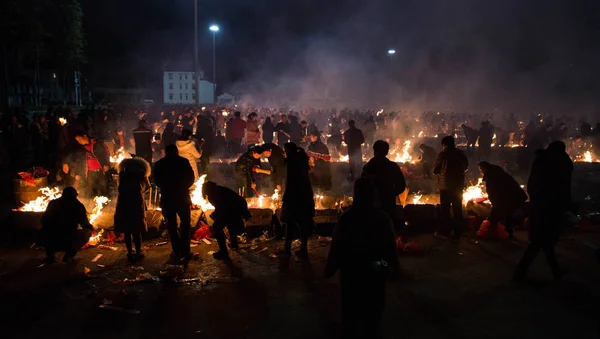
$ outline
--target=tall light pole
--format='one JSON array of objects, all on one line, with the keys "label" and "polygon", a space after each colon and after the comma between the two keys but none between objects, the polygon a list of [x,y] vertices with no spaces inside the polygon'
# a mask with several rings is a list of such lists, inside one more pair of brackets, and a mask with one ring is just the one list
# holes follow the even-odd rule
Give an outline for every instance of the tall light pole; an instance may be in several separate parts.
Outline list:
[{"label": "tall light pole", "polygon": [[213,36],[213,90],[213,94],[215,97],[216,93],[216,34],[219,30],[219,26],[212,24],[209,28],[211,32],[212,30]]},{"label": "tall light pole", "polygon": [[198,53],[198,0],[194,0],[194,73],[195,89],[196,87],[195,94],[196,92],[195,104],[199,104],[200,100],[199,76]]}]

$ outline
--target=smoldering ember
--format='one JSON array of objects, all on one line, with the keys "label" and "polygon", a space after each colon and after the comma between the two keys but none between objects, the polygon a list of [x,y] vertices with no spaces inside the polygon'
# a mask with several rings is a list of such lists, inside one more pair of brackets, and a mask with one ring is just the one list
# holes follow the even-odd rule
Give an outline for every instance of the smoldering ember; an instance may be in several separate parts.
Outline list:
[{"label": "smoldering ember", "polygon": [[449,3],[441,1],[313,2],[171,1],[33,1],[3,3],[0,97],[0,177],[4,188],[0,200],[0,326],[3,338],[533,338],[598,338],[600,293],[600,84],[598,79],[600,4],[592,1],[535,3],[528,1]]}]

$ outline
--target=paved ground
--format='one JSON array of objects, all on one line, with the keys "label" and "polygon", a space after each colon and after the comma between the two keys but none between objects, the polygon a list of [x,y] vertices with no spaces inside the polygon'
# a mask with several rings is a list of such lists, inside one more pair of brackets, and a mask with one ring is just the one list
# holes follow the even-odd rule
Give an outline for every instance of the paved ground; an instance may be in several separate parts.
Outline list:
[{"label": "paved ground", "polygon": [[[148,248],[147,258],[137,267],[127,264],[123,245],[117,245],[118,250],[91,248],[82,251],[78,264],[59,264],[38,268],[44,253],[40,250],[27,248],[0,248],[0,308],[3,312],[0,322],[2,338],[336,338],[340,330],[338,281],[322,279],[322,270],[330,241],[311,238],[310,264],[292,260],[288,262],[272,255],[281,244],[278,240],[246,245],[239,254],[233,255],[233,265],[228,266],[211,258],[207,252],[216,250],[216,244],[200,244],[192,249],[201,256],[189,264],[179,278],[200,278],[195,282],[175,283],[170,277],[181,268],[166,265],[170,245]],[[593,259],[593,244],[600,244],[598,235],[570,235],[561,243],[558,250],[559,259],[570,271],[563,282],[554,282],[542,256],[534,263],[529,284],[515,285],[510,280],[512,270],[526,245],[524,233],[517,233],[517,241],[479,242],[467,238],[456,244],[426,236],[416,238],[427,250],[422,256],[401,256],[401,262],[410,277],[389,284],[384,324],[386,338],[598,338],[599,329],[600,267]],[[162,281],[122,282],[145,273],[158,277]],[[90,261],[99,253],[103,254],[96,264]],[[119,309],[101,309],[102,303]],[[88,276],[83,273],[86,267],[90,269]]]}]

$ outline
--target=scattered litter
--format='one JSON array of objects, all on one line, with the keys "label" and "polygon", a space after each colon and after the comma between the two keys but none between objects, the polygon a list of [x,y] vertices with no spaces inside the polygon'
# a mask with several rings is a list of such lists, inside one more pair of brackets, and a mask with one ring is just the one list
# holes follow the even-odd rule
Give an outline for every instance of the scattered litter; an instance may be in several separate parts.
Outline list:
[{"label": "scattered litter", "polygon": [[181,285],[190,285],[191,283],[198,282],[202,282],[202,279],[198,277],[194,278],[174,279],[174,282]]},{"label": "scattered litter", "polygon": [[456,252],[457,255],[462,256],[463,254],[463,252]]},{"label": "scattered litter", "polygon": [[328,242],[332,240],[332,237],[326,237],[318,236],[318,237],[317,241],[320,242]]},{"label": "scattered litter", "polygon": [[39,268],[38,269],[43,267],[47,264],[43,263],[39,265],[35,268]]},{"label": "scattered litter", "polygon": [[247,241],[247,234],[245,233],[241,234],[243,235],[238,235],[237,237],[238,243],[243,244],[247,243],[248,239]]},{"label": "scattered litter", "polygon": [[159,282],[160,280],[161,279],[147,272],[138,274],[135,280],[131,279],[125,279],[125,282],[137,282],[152,281]]},{"label": "scattered litter", "polygon": [[210,251],[206,253],[209,255],[212,255],[216,252],[214,251]]},{"label": "scattered litter", "polygon": [[191,244],[199,244],[200,242],[196,240],[192,239],[190,241]]},{"label": "scattered litter", "polygon": [[197,252],[193,254],[193,260],[198,260],[200,257],[200,253],[197,253]]},{"label": "scattered litter", "polygon": [[259,246],[253,246],[249,249],[254,250],[258,249]]},{"label": "scattered litter", "polygon": [[104,254],[98,254],[90,261],[93,263],[97,262],[103,255]]},{"label": "scattered litter", "polygon": [[165,245],[169,242],[163,241],[165,242],[159,242],[153,245],[155,246],[156,246],[156,247]]},{"label": "scattered litter", "polygon": [[33,249],[35,247],[36,243],[35,242],[31,244],[30,249]]},{"label": "scattered litter", "polygon": [[208,280],[212,283],[235,283],[240,282],[240,278],[232,277],[215,277]]},{"label": "scattered litter", "polygon": [[101,304],[100,306],[99,304],[99,308],[110,310],[112,310],[125,313],[137,315],[141,312],[138,310],[132,310],[114,306]]},{"label": "scattered litter", "polygon": [[264,248],[256,252],[257,253],[261,253],[267,250],[268,248],[269,247],[264,247]]},{"label": "scattered litter", "polygon": [[110,305],[114,302],[112,300],[104,298],[102,304],[105,305]]},{"label": "scattered litter", "polygon": [[97,267],[101,268],[105,268],[106,266],[101,264],[97,264]]},{"label": "scattered litter", "polygon": [[87,275],[92,271],[87,267],[84,267],[84,274]]},{"label": "scattered litter", "polygon": [[199,330],[198,330],[194,333],[199,334],[203,331]]},{"label": "scattered litter", "polygon": [[144,267],[138,266],[131,266],[131,269],[135,271],[144,271]]},{"label": "scattered litter", "polygon": [[202,240],[205,244],[210,245],[212,244],[208,239],[204,238]]},{"label": "scattered litter", "polygon": [[191,248],[196,247],[198,246],[197,242],[196,244],[190,244],[190,246]]},{"label": "scattered litter", "polygon": [[113,251],[117,251],[118,249],[118,247],[111,246],[105,245],[98,245],[97,248],[102,249],[109,249]]},{"label": "scattered litter", "polygon": [[279,257],[275,254],[270,254],[269,257],[273,258],[277,258]]}]

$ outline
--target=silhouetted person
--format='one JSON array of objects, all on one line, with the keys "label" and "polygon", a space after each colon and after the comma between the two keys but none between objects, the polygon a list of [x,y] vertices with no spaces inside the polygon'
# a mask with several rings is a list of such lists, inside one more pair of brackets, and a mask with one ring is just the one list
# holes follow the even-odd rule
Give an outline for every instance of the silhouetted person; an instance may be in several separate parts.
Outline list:
[{"label": "silhouetted person", "polygon": [[225,138],[220,130],[217,130],[214,145],[214,155],[217,157],[224,157],[227,153],[227,142]]},{"label": "silhouetted person", "polygon": [[291,254],[291,246],[295,231],[299,231],[301,244],[299,249],[296,253],[297,257],[303,259],[308,259],[307,242],[313,226],[313,218],[315,213],[314,196],[309,175],[309,170],[308,157],[303,149],[299,148],[294,143],[288,143],[285,145],[287,174],[286,179],[286,188],[282,200],[282,209],[281,220],[286,226],[286,234],[283,254],[287,255]]},{"label": "silhouetted person", "polygon": [[139,120],[138,124],[138,128],[133,130],[133,135],[135,142],[135,152],[136,156],[140,157],[147,161],[148,163],[152,163],[152,144],[153,134],[152,130],[148,126],[146,120]]},{"label": "silhouetted person", "polygon": [[490,220],[493,226],[497,226],[499,222],[503,222],[504,226],[511,237],[513,236],[513,216],[515,212],[523,207],[527,199],[526,194],[515,179],[503,170],[500,166],[494,165],[484,161],[479,163],[479,168],[486,186],[486,191],[489,199],[492,205]]},{"label": "silhouetted person", "polygon": [[218,186],[215,182],[207,181],[202,188],[202,193],[215,208],[211,216],[214,222],[213,228],[219,247],[219,251],[213,254],[214,259],[224,260],[229,258],[224,228],[228,227],[230,242],[230,248],[237,250],[238,248],[237,235],[242,234],[245,227],[244,220],[249,220],[251,216],[245,199],[232,190],[222,186]]},{"label": "silhouetted person", "polygon": [[282,121],[278,123],[275,127],[275,132],[277,132],[277,143],[280,147],[284,147],[285,143],[289,142],[290,138],[290,124],[286,115],[285,114],[281,116],[282,120]]},{"label": "silhouetted person", "polygon": [[327,191],[331,189],[332,185],[331,157],[327,146],[321,141],[320,133],[318,130],[312,132],[309,137],[311,142],[308,147],[307,155],[309,156],[309,163],[312,168],[310,174],[311,181],[315,189],[323,191]]},{"label": "silhouetted person", "polygon": [[385,280],[396,273],[400,269],[396,253],[395,237],[391,220],[387,214],[375,207],[375,192],[369,179],[359,177],[354,184],[354,195],[352,207],[340,217],[333,233],[333,237],[325,270],[325,277],[330,278],[339,270],[340,271],[341,307],[344,338],[381,338],[380,325],[382,316],[385,306]]},{"label": "silhouetted person", "polygon": [[194,173],[195,180],[198,180],[199,176],[197,161],[202,156],[198,150],[194,141],[191,137],[193,133],[187,129],[183,129],[181,137],[177,140],[176,144],[178,151],[178,155],[188,160],[191,167]]},{"label": "silhouetted person", "polygon": [[256,146],[250,148],[247,152],[241,155],[235,163],[235,171],[238,184],[238,188],[244,189],[243,196],[246,197],[255,197],[257,189],[256,174],[256,170],[261,168],[260,158],[263,152],[262,146]]},{"label": "silhouetted person", "polygon": [[[150,189],[149,177],[151,172],[149,163],[142,158],[138,157],[130,159],[124,159],[119,165],[119,176],[118,197],[114,217],[115,232],[124,233],[124,237],[128,260],[131,262],[144,258],[141,246],[142,233],[146,231],[147,227],[145,215],[147,208],[144,197],[145,193]],[[132,239],[135,246],[135,255],[133,252]]]},{"label": "silhouetted person", "polygon": [[[465,154],[455,146],[455,139],[451,136],[445,136],[441,142],[443,150],[438,155],[433,167],[433,174],[438,175],[438,188],[440,192],[440,217],[446,224],[450,223],[451,229],[453,229],[455,238],[460,238],[462,231],[463,216],[462,203],[462,197],[465,184],[465,173],[468,168],[468,160]],[[453,220],[450,219],[452,214]]]},{"label": "silhouetted person", "polygon": [[55,252],[65,251],[63,261],[68,262],[72,260],[80,249],[88,242],[94,228],[90,223],[87,214],[85,206],[77,199],[78,194],[74,187],[68,187],[64,189],[61,197],[57,199],[50,201],[46,210],[43,214],[41,220],[42,227],[38,243],[44,247],[46,252],[46,262],[51,263],[55,262]]},{"label": "silhouetted person", "polygon": [[166,147],[170,145],[175,145],[175,144],[177,140],[180,136],[174,132],[174,127],[175,129],[174,123],[170,122],[166,124],[166,125],[162,135],[162,140],[164,144],[165,148]]},{"label": "silhouetted person", "polygon": [[396,217],[396,197],[405,191],[406,187],[406,182],[399,165],[387,158],[389,150],[389,143],[378,139],[373,146],[374,156],[363,168],[362,177],[370,180],[377,194],[376,205],[383,211],[388,214],[389,218],[395,223],[398,221]]},{"label": "silhouetted person", "polygon": [[291,142],[299,146],[301,145],[302,141],[302,127],[300,123],[298,121],[298,117],[292,115],[292,116],[289,117],[290,122],[289,125],[289,130],[290,142]]},{"label": "silhouetted person", "polygon": [[[190,188],[194,183],[194,173],[188,160],[178,155],[178,149],[174,144],[166,147],[166,153],[165,157],[157,162],[154,169],[154,179],[161,192],[161,202],[162,214],[165,219],[167,227],[171,240],[174,258],[190,258],[191,216],[191,209]],[[179,233],[177,227],[177,216],[179,216],[181,224]]]},{"label": "silhouetted person", "polygon": [[282,187],[283,181],[285,174],[285,158],[284,151],[278,146],[271,143],[262,145],[263,152],[262,155],[267,158],[270,164],[271,168],[271,174],[270,176],[275,189],[282,191]]},{"label": "silhouetted person", "polygon": [[85,178],[89,192],[93,196],[106,196],[108,193],[108,183],[106,175],[110,167],[109,151],[104,143],[94,138],[90,137],[84,132],[81,132],[76,135],[75,139],[81,147],[78,151],[81,154],[76,178],[78,181],[81,177]]},{"label": "silhouetted person", "polygon": [[573,168],[573,164],[567,153],[565,144],[560,141],[553,141],[546,150],[537,150],[527,185],[531,208],[529,237],[530,243],[516,269],[514,279],[519,280],[525,279],[529,267],[539,251],[543,250],[555,279],[560,279],[563,274],[559,267],[554,250],[554,246],[558,240],[561,228],[565,218],[565,213],[571,208],[571,179]]},{"label": "silhouetted person", "polygon": [[491,153],[491,145],[493,141],[494,129],[492,125],[491,125],[489,121],[483,121],[479,130],[479,140],[478,144],[480,153],[483,158],[488,157]]},{"label": "silhouetted person", "polygon": [[249,114],[246,122],[247,129],[246,136],[246,146],[253,146],[260,143],[261,136],[259,128],[258,129],[257,113],[253,112]]},{"label": "silhouetted person", "polygon": [[370,115],[363,125],[363,131],[365,139],[365,142],[371,147],[372,147],[374,140],[377,128],[373,115]]},{"label": "silhouetted person", "polygon": [[56,186],[57,186],[63,189],[67,187],[74,186],[75,186],[76,182],[75,177],[70,169],[70,167],[68,163],[63,163],[60,170],[57,172],[56,177]]},{"label": "silhouetted person", "polygon": [[237,111],[234,114],[234,118],[228,122],[228,127],[230,127],[231,137],[229,141],[229,148],[232,153],[237,154],[241,153],[241,145],[247,126],[246,122],[241,117],[241,112]]},{"label": "silhouetted person", "polygon": [[349,162],[350,166],[350,177],[352,181],[357,177],[361,167],[363,163],[362,160],[362,145],[365,141],[364,135],[360,129],[356,128],[355,121],[353,120],[348,121],[349,129],[345,131],[343,135],[343,139],[347,145],[348,149]]},{"label": "silhouetted person", "polygon": [[425,144],[421,144],[419,147],[421,153],[420,157],[420,161],[425,178],[432,178],[432,168],[435,161],[437,157],[437,153],[435,149]]},{"label": "silhouetted person", "polygon": [[274,135],[275,127],[272,122],[270,117],[265,118],[265,122],[262,126],[262,135],[264,143],[273,143],[273,139]]}]

